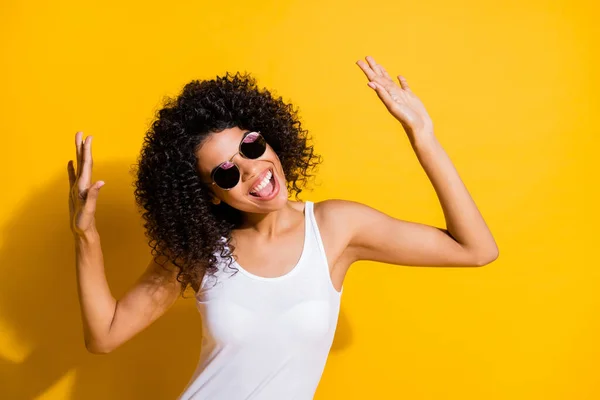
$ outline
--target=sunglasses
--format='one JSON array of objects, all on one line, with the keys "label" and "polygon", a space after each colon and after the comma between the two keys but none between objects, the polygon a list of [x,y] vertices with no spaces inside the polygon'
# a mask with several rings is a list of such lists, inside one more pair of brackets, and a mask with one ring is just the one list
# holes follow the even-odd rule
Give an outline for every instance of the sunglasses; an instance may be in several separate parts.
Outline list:
[{"label": "sunglasses", "polygon": [[244,134],[239,146],[238,152],[231,157],[228,161],[223,162],[213,169],[211,173],[212,184],[215,184],[223,190],[229,190],[233,188],[238,184],[241,175],[238,166],[234,163],[231,160],[238,154],[247,159],[257,159],[265,153],[267,145],[266,141],[260,132],[248,132]]}]

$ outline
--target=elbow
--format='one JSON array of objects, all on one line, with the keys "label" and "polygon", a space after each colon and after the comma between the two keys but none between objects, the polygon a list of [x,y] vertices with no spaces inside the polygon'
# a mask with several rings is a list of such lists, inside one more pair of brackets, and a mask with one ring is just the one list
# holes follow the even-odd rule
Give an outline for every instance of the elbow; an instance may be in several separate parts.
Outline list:
[{"label": "elbow", "polygon": [[497,259],[499,255],[499,251],[497,247],[496,246],[495,250],[484,256],[478,258],[476,264],[474,264],[478,267],[481,267],[487,265],[491,263]]},{"label": "elbow", "polygon": [[114,349],[114,347],[112,347],[107,344],[97,340],[92,340],[86,339],[85,342],[85,346],[88,352],[92,354],[101,355],[111,353]]}]

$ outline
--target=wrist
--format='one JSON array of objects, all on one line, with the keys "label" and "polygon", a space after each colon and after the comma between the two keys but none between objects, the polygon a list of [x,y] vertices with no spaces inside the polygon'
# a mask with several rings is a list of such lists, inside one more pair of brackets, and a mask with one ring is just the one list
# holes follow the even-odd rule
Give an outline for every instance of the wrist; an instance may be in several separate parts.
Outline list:
[{"label": "wrist", "polygon": [[412,145],[415,150],[426,149],[437,146],[439,143],[433,132],[433,128],[428,127],[414,131],[409,135],[410,139]]},{"label": "wrist", "polygon": [[100,237],[95,225],[83,231],[75,232],[74,236],[76,244],[81,245],[88,245],[93,244],[99,242]]}]

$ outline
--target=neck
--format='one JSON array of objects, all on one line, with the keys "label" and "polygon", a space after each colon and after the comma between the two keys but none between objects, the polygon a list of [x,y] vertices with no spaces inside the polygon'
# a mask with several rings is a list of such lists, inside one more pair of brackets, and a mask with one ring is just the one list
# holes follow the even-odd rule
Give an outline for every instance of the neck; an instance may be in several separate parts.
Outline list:
[{"label": "neck", "polygon": [[240,231],[253,231],[258,235],[269,239],[287,230],[296,224],[298,210],[291,205],[292,201],[288,201],[282,209],[266,213],[244,213],[243,223],[236,229]]}]

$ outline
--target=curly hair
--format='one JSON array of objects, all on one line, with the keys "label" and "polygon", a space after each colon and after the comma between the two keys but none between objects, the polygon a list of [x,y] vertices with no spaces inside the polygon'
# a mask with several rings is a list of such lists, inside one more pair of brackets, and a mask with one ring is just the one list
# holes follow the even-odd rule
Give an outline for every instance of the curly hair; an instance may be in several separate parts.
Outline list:
[{"label": "curly hair", "polygon": [[285,175],[288,189],[297,199],[312,176],[311,172],[322,161],[309,144],[308,132],[302,129],[297,110],[280,97],[276,98],[266,89],[257,88],[255,79],[247,73],[227,74],[211,80],[194,80],[186,84],[180,94],[174,98],[167,97],[146,134],[140,155],[135,166],[134,195],[144,221],[145,232],[155,262],[163,266],[169,261],[178,269],[177,279],[181,284],[181,297],[189,286],[198,291],[204,274],[214,275],[217,271],[219,258],[227,260],[228,267],[232,265],[234,247],[231,243],[231,232],[241,221],[242,213],[222,202],[218,205],[212,204],[209,186],[201,181],[196,151],[209,135],[234,127],[246,130],[259,130],[279,158]]}]

